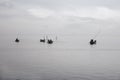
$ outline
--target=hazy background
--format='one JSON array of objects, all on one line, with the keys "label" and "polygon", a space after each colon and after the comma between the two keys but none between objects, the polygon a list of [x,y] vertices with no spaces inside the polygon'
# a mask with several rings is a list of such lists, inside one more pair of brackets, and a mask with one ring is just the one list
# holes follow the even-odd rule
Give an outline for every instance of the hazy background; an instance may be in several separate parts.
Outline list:
[{"label": "hazy background", "polygon": [[[15,79],[22,80],[120,80],[120,40],[120,25],[119,20],[120,22],[120,0],[0,0],[0,80],[17,80]],[[50,45],[46,43],[40,43],[39,40],[45,36],[49,36],[48,37],[54,40],[54,43]],[[91,38],[95,38],[97,41],[97,45],[91,46],[88,43]],[[20,40],[20,43],[15,43],[14,41],[17,36]],[[57,35],[57,40],[55,39]]]},{"label": "hazy background", "polygon": [[119,0],[76,0],[72,1],[74,0],[0,0],[0,34],[2,35],[15,34],[13,35],[22,34],[47,34],[54,34],[58,33],[63,34],[84,34],[86,35],[90,34],[95,34],[100,30],[98,29],[102,29],[102,32],[100,33],[109,34],[119,34],[119,28],[120,22],[119,24],[120,14],[120,9]]}]

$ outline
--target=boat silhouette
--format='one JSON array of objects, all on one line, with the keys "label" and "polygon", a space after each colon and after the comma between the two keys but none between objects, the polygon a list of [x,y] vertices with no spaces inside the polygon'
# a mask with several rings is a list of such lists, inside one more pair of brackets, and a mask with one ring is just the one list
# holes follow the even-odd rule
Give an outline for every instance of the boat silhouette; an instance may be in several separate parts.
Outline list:
[{"label": "boat silhouette", "polygon": [[15,42],[19,43],[17,42],[19,42],[21,41],[17,38],[16,37]]},{"label": "boat silhouette", "polygon": [[89,43],[91,44],[89,45],[95,45],[96,44],[96,40],[92,39],[91,39]]}]

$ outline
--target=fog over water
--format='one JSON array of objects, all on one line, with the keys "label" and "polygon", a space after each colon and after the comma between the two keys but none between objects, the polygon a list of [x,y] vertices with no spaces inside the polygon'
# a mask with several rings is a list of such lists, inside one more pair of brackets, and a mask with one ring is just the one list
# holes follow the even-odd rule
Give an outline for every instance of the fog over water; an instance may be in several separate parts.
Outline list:
[{"label": "fog over water", "polygon": [[[61,0],[6,0],[0,0],[0,80],[120,80],[120,36],[120,22],[119,24],[120,18],[120,9],[119,0]],[[49,44],[40,42],[40,39],[47,38],[54,40],[53,44]],[[90,38],[97,40],[97,45],[89,45]],[[18,43],[16,43],[15,40],[17,38],[21,41]]]},{"label": "fog over water", "polygon": [[0,38],[1,43],[0,48],[0,70],[1,80],[14,80],[18,79],[25,80],[118,80],[120,79],[119,74],[120,76],[120,65],[119,60],[120,54],[120,45],[116,42],[114,41],[118,40],[119,42],[119,38],[106,36],[102,36],[97,39],[98,42],[97,45],[90,46],[88,43],[90,37],[65,35],[60,36],[59,34],[58,40],[53,43],[54,44],[40,43],[38,39],[42,36],[29,36],[20,38],[20,43],[15,43],[14,40],[15,36],[11,37],[5,37],[1,39]]}]

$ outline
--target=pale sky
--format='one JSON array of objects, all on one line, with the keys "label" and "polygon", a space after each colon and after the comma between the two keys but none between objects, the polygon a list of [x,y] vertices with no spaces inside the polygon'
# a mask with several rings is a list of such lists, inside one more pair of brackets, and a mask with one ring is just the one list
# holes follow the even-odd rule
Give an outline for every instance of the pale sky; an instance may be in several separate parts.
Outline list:
[{"label": "pale sky", "polygon": [[111,31],[115,29],[118,31],[115,32],[119,32],[118,29],[120,29],[119,27],[120,25],[119,20],[120,22],[120,0],[0,0],[0,34],[6,34],[6,33],[10,34],[24,33],[22,34],[31,33],[31,34],[38,33],[36,34],[45,33],[54,33],[58,32],[65,33],[67,28],[68,33],[75,33],[79,32],[84,33],[86,29],[86,32],[96,32],[96,30],[100,27],[102,30]]}]

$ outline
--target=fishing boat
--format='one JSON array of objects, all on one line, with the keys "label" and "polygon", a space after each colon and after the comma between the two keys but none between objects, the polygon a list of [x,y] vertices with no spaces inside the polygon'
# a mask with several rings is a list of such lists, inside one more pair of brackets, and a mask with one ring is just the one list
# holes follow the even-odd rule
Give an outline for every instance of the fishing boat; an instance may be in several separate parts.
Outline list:
[{"label": "fishing boat", "polygon": [[19,43],[17,42],[19,42],[21,41],[17,38],[16,37],[15,42]]},{"label": "fishing boat", "polygon": [[96,40],[92,39],[91,39],[89,43],[91,44],[89,45],[95,45],[96,44]]},{"label": "fishing boat", "polygon": [[53,42],[53,40],[49,39],[47,41],[48,44],[52,44]]}]

